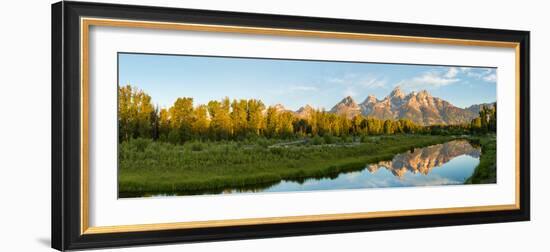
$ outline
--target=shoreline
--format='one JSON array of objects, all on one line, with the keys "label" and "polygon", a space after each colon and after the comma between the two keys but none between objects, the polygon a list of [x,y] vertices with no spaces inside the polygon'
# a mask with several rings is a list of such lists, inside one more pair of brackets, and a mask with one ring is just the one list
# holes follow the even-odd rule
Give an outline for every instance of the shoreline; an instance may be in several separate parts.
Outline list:
[{"label": "shoreline", "polygon": [[[134,194],[132,195],[164,194],[162,193],[172,194],[195,195],[204,193],[192,193],[202,191],[207,194],[223,192],[225,188],[237,189],[242,188],[248,188],[263,184],[267,185],[279,182],[283,180],[293,180],[297,181],[309,178],[317,178],[330,177],[331,175],[360,170],[364,168],[365,164],[377,162],[390,159],[395,155],[413,148],[420,148],[459,139],[471,140],[479,137],[475,136],[441,136],[419,135],[398,135],[390,137],[370,137],[373,139],[381,139],[379,143],[362,143],[354,147],[332,147],[336,149],[344,148],[369,150],[372,152],[366,155],[342,157],[337,159],[327,160],[306,160],[302,162],[311,162],[298,168],[292,168],[292,163],[287,163],[285,168],[269,172],[263,170],[258,172],[257,174],[242,176],[242,174],[230,174],[223,176],[213,176],[212,178],[192,179],[179,179],[164,180],[163,183],[151,183],[151,181],[143,183],[137,183],[136,178],[132,181],[125,180],[124,173],[119,178],[119,188],[124,188],[119,191],[119,196]],[[373,148],[373,146],[387,147],[385,148]],[[287,160],[280,160],[284,164]],[[175,170],[168,173],[177,173]],[[323,167],[319,168],[321,164],[325,164]],[[482,154],[480,161],[484,159]],[[353,151],[350,155],[355,155]],[[322,146],[318,148],[326,148]],[[483,136],[480,138],[487,138]]]}]

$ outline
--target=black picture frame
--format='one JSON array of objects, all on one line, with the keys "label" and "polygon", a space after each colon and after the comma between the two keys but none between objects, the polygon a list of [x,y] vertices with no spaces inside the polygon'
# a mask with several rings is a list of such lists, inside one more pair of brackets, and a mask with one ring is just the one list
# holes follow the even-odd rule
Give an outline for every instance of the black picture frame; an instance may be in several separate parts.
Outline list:
[{"label": "black picture frame", "polygon": [[[72,2],[66,1],[52,4],[52,153],[52,199],[51,203],[52,235],[52,247],[59,250],[66,250],[166,243],[245,239],[384,230],[519,221],[528,221],[530,217],[530,124],[529,45],[530,33],[526,31],[474,28],[432,25],[290,16],[188,9],[111,4]],[[519,162],[519,209],[494,211],[438,214],[359,219],[300,222],[287,223],[150,231],[124,232],[97,234],[81,234],[81,175],[79,167],[81,162],[80,139],[80,77],[80,18],[85,16],[120,19],[194,23],[224,25],[341,32],[474,40],[487,40],[519,43],[520,56],[519,61],[519,97],[520,121]]]}]

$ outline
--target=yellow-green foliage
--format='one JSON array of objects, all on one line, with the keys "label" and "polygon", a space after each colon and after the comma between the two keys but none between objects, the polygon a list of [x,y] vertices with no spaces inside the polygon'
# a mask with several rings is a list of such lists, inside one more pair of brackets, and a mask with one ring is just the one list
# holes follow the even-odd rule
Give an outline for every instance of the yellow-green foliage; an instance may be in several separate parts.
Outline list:
[{"label": "yellow-green foliage", "polygon": [[[152,104],[152,100],[150,96],[138,88],[128,85],[119,88],[119,142],[135,138],[146,138],[168,142],[181,144],[191,140],[240,140],[253,137],[282,138],[325,136],[352,136],[410,133],[430,133],[430,128],[417,125],[408,119],[392,120],[384,120],[358,115],[352,118],[327,112],[321,109],[313,109],[306,117],[300,117],[293,112],[274,106],[266,107],[261,100],[253,99],[243,99],[230,101],[228,97],[195,106],[192,97],[178,97],[170,108],[155,108]],[[456,126],[463,132],[467,132],[469,126]]]}]

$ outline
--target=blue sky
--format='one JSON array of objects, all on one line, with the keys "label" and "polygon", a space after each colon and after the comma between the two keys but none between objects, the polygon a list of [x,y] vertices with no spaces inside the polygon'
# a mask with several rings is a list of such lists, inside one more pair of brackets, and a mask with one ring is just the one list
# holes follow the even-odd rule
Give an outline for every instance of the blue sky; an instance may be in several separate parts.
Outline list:
[{"label": "blue sky", "polygon": [[474,104],[496,101],[496,68],[491,68],[414,65],[287,60],[191,56],[157,55],[119,53],[119,84],[136,86],[151,95],[154,103],[162,107],[170,107],[178,97],[193,97],[195,105],[204,104],[211,100],[218,100],[226,96],[231,99],[250,98],[260,99],[267,105],[283,104],[286,108],[295,110],[306,104],[319,108],[323,107],[328,110],[349,94],[358,103],[363,102],[369,94],[381,99],[388,95],[396,86],[400,86],[404,92],[427,90],[434,96],[444,99],[459,107],[464,107]]}]

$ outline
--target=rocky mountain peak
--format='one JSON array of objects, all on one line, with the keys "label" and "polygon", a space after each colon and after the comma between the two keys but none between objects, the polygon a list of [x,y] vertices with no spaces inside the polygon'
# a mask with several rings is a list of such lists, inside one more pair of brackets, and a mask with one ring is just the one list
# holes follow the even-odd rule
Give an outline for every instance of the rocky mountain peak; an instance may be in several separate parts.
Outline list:
[{"label": "rocky mountain peak", "polygon": [[405,96],[405,95],[401,89],[400,86],[396,86],[392,92],[391,92],[389,96],[391,97],[395,97],[404,98]]},{"label": "rocky mountain peak", "polygon": [[315,110],[311,105],[307,104],[306,105],[299,108],[295,113],[299,118],[306,118],[310,117],[312,113],[314,113]]},{"label": "rocky mountain peak", "polygon": [[351,96],[347,96],[338,104],[343,104],[347,106],[353,106],[355,104],[356,106],[356,104],[354,100]]},{"label": "rocky mountain peak", "polygon": [[346,117],[350,118],[361,113],[361,109],[354,100],[351,96],[347,96],[333,107],[329,112],[334,113],[346,116]]},{"label": "rocky mountain peak", "polygon": [[425,90],[418,92],[412,92],[406,95],[399,86],[394,88],[391,93],[382,100],[377,100],[374,96],[369,96],[360,106],[362,115],[369,116],[384,120],[389,119],[393,120],[402,119],[408,119],[420,125],[447,124],[469,123],[476,115],[470,111],[460,108],[454,106],[448,102],[439,98],[433,96]]},{"label": "rocky mountain peak", "polygon": [[376,97],[372,95],[369,95],[365,100],[363,103],[364,104],[376,103],[378,101]]},{"label": "rocky mountain peak", "polygon": [[431,96],[428,92],[427,90],[420,90],[422,91],[418,92],[417,96],[420,97],[431,97]]},{"label": "rocky mountain peak", "polygon": [[307,104],[306,105],[301,107],[296,111],[298,112],[310,110],[313,110],[314,109],[311,105]]},{"label": "rocky mountain peak", "polygon": [[279,104],[272,105],[274,106],[272,107],[276,109],[276,111],[283,111],[287,110],[282,104],[278,103]]}]

